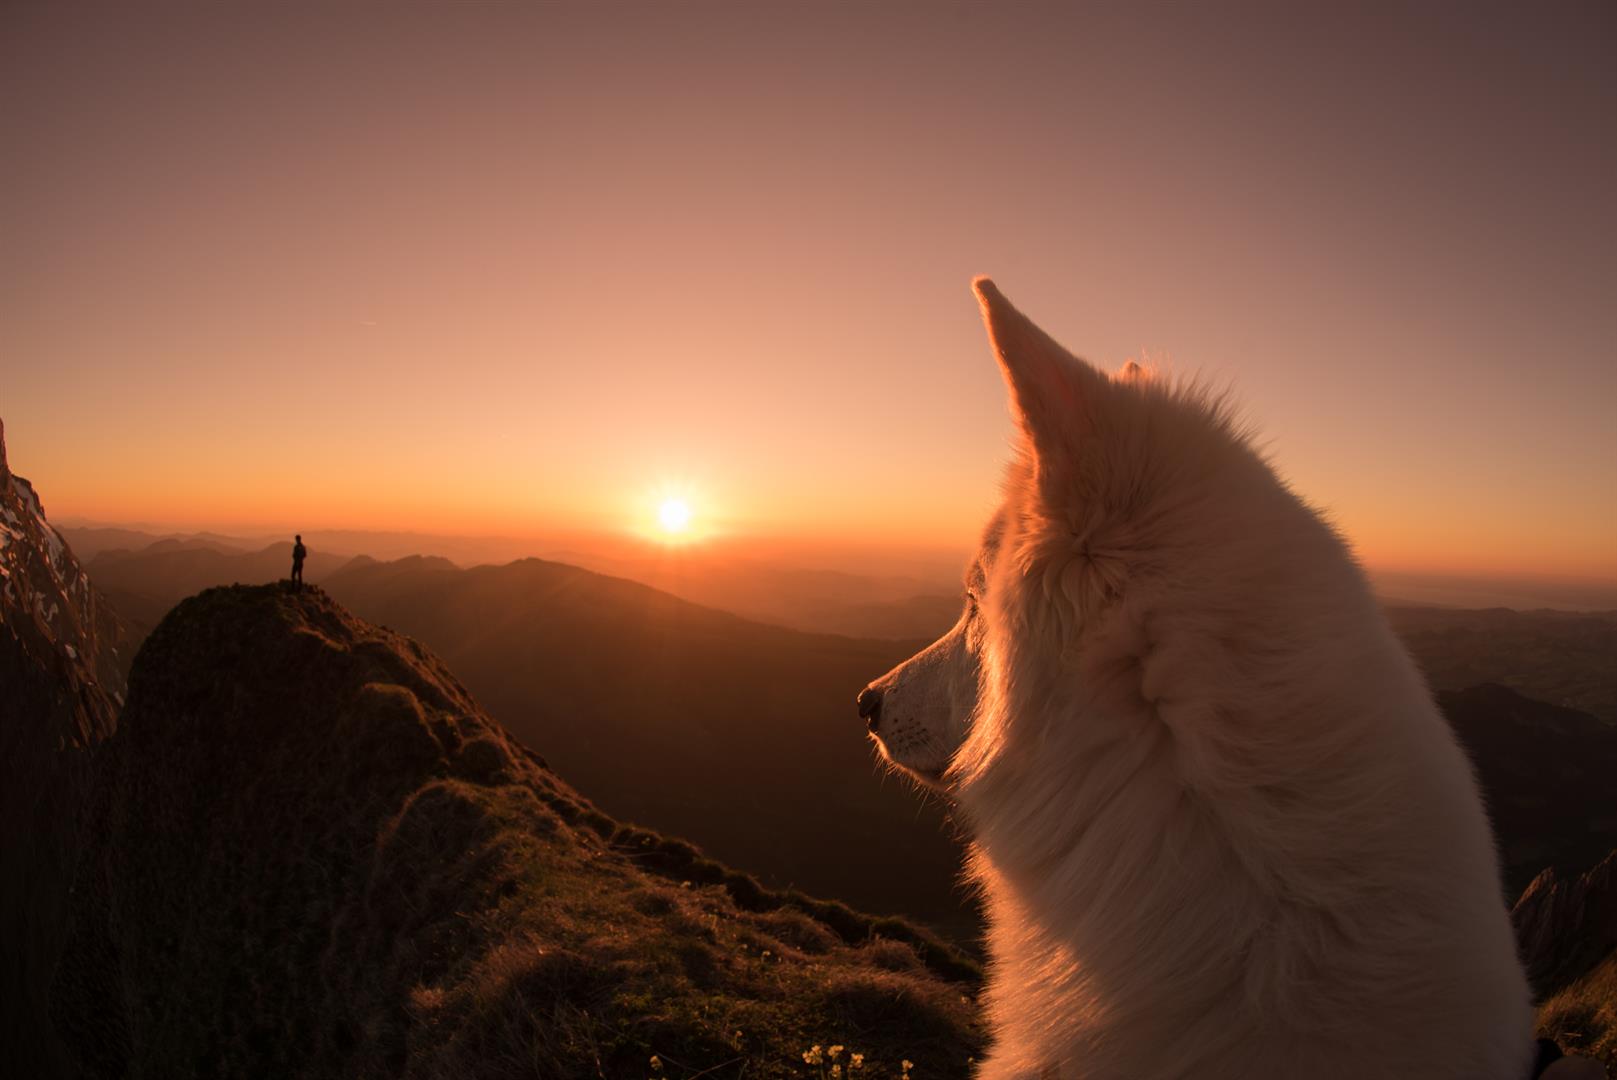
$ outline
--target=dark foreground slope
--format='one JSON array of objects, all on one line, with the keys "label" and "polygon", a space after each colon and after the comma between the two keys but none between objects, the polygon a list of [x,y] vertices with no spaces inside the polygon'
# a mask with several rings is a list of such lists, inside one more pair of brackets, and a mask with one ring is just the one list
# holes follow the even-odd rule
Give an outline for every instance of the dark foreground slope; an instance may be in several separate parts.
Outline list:
[{"label": "dark foreground slope", "polygon": [[64,1068],[63,1051],[49,1035],[43,993],[62,941],[62,914],[79,845],[82,807],[90,787],[98,745],[113,731],[123,687],[116,653],[123,639],[120,624],[47,518],[30,482],[10,472],[0,427],[0,838],[0,1045],[15,1076],[59,1075]]},{"label": "dark foreground slope", "polygon": [[693,839],[727,863],[870,910],[914,916],[970,940],[978,916],[956,884],[962,852],[941,812],[903,781],[883,776],[852,704],[859,688],[914,651],[915,643],[872,641],[786,630],[706,608],[634,582],[538,559],[462,570],[442,560],[414,558],[385,563],[357,560],[325,581],[326,590],[360,616],[419,638],[444,659],[487,709],[523,741],[541,748],[562,775],[610,813]]},{"label": "dark foreground slope", "polygon": [[[677,598],[639,583],[537,559],[463,570],[444,559],[414,557],[383,563],[362,556],[320,581],[334,598],[362,617],[420,639],[448,663],[486,709],[520,740],[539,747],[567,780],[610,813],[691,838],[718,857],[781,886],[797,886],[875,911],[906,914],[970,941],[979,927],[975,908],[957,884],[962,849],[938,809],[878,766],[852,702],[860,687],[912,652],[915,644],[813,634],[764,625]],[[149,629],[181,598],[210,585],[274,580],[288,572],[289,558],[158,543],[139,553],[104,552],[89,571],[139,629]]]},{"label": "dark foreground slope", "polygon": [[897,1076],[906,1057],[926,1076],[962,1075],[979,1045],[971,1001],[977,973],[960,955],[894,920],[876,920],[798,896],[768,893],[679,843],[615,824],[584,801],[484,714],[450,673],[418,644],[357,620],[321,593],[264,586],[213,589],[182,603],[156,629],[137,660],[119,733],[109,741],[93,807],[99,844],[80,869],[68,952],[53,992],[52,1011],[89,1075],[219,1076],[232,1075],[514,1077],[797,1076],[809,1046],[838,1043],[865,1054],[865,1076]]},{"label": "dark foreground slope", "polygon": [[1440,691],[1436,698],[1477,769],[1500,849],[1507,895],[1516,896],[1546,867],[1574,876],[1604,858],[1617,841],[1617,729],[1584,712],[1531,700],[1502,685],[1486,684],[1459,691]]}]

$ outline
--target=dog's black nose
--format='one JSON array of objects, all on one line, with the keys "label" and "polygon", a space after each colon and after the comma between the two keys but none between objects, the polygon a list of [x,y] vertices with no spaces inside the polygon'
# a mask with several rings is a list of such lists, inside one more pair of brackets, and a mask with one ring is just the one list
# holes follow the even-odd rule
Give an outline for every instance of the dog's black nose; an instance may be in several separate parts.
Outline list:
[{"label": "dog's black nose", "polygon": [[873,687],[867,687],[857,696],[857,705],[859,716],[866,720],[868,729],[874,731],[878,725],[882,701],[882,691]]}]

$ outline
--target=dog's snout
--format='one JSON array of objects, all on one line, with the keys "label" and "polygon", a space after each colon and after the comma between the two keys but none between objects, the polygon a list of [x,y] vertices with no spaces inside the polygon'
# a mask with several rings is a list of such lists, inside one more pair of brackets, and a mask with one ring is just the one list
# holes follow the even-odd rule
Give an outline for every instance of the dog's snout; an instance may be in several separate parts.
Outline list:
[{"label": "dog's snout", "polygon": [[871,731],[875,730],[879,722],[882,699],[882,691],[874,687],[867,687],[857,696],[857,705],[859,716],[866,720],[867,726]]}]

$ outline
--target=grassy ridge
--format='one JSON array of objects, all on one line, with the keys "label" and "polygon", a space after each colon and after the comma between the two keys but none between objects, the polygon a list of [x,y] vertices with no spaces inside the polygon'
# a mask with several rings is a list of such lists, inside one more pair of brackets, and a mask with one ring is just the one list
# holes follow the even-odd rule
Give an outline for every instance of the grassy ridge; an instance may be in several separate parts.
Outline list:
[{"label": "grassy ridge", "polygon": [[877,919],[794,893],[771,892],[681,843],[614,822],[587,803],[481,712],[453,676],[417,643],[358,621],[315,589],[296,594],[267,586],[212,589],[178,606],[152,636],[134,668],[129,704],[94,806],[102,842],[80,879],[67,963],[52,1005],[89,1075],[197,1076],[239,1074],[462,1077],[817,1076],[829,1068],[803,1060],[815,1045],[862,1054],[862,1076],[899,1076],[907,1059],[915,1077],[964,1076],[983,1043],[973,1001],[979,974],[971,958],[898,919]]},{"label": "grassy ridge", "polygon": [[1565,1050],[1597,1058],[1612,1071],[1617,1071],[1617,953],[1574,983],[1558,992],[1541,1006],[1538,1015],[1538,1033],[1540,1037],[1553,1039]]}]

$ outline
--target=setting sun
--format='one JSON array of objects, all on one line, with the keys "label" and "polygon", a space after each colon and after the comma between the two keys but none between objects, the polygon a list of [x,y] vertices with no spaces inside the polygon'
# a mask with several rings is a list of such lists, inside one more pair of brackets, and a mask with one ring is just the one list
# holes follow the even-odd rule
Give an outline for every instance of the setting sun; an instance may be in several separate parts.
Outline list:
[{"label": "setting sun", "polygon": [[1617,0],[1441,3],[826,3],[398,4],[383,17],[330,5],[88,3],[0,5],[0,145],[13,147],[0,232],[0,1057],[13,1077],[168,1072],[480,1076],[519,1061],[538,1076],[880,1080],[1287,1076],[1617,1080],[1617,198]]},{"label": "setting sun", "polygon": [[676,498],[667,498],[659,506],[659,521],[664,531],[670,533],[682,533],[688,528],[691,516],[690,508],[684,500]]}]

